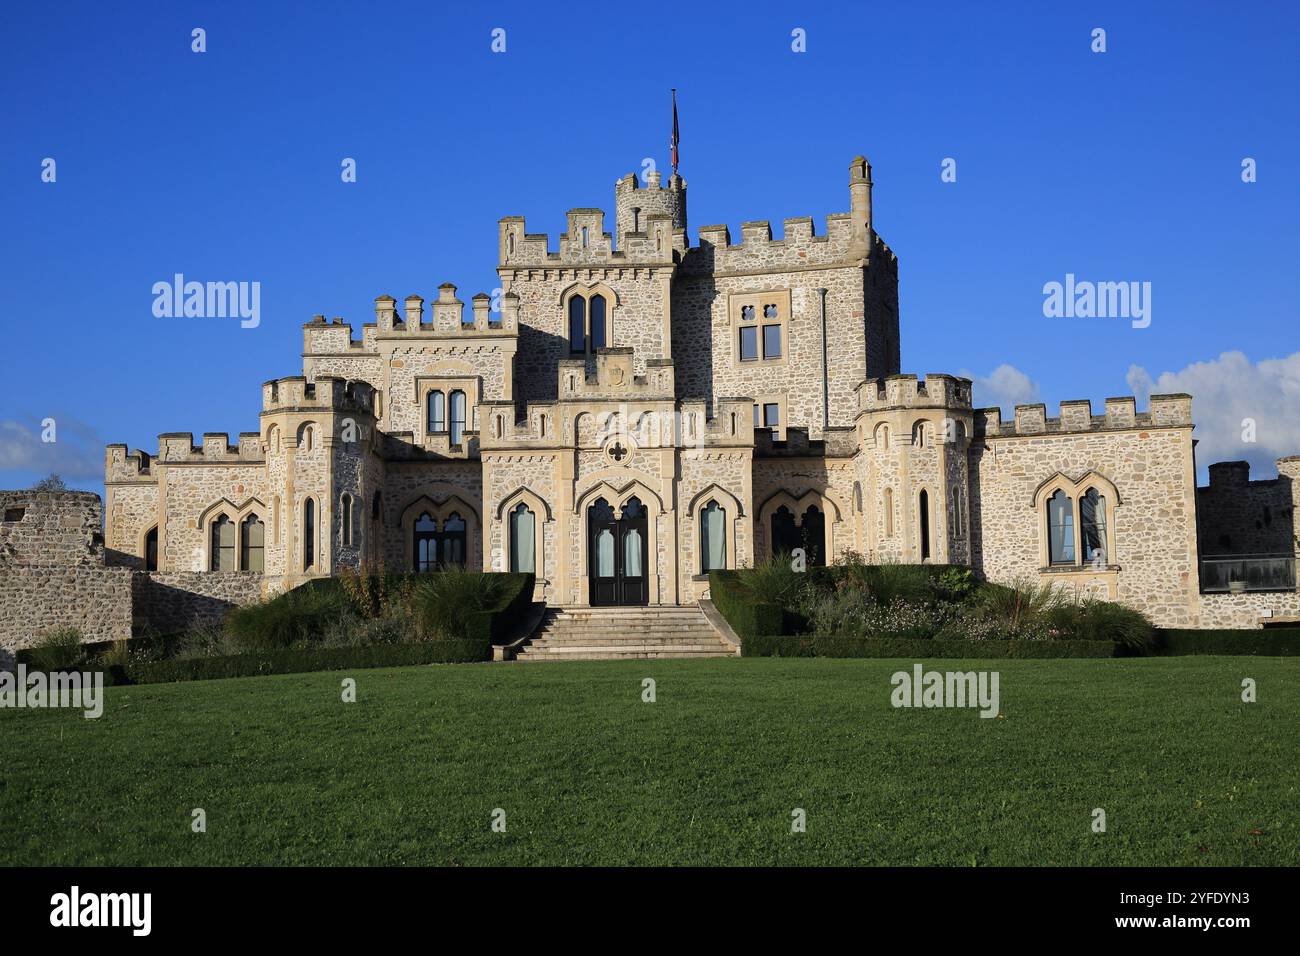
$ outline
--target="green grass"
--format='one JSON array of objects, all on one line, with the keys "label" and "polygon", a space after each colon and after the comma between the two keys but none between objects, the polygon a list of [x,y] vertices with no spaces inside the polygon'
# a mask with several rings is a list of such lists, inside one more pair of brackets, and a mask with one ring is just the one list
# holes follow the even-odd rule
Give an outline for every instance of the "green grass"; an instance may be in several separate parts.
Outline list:
[{"label": "green grass", "polygon": [[[1292,865],[1300,855],[1299,665],[1282,658],[1196,657],[1168,659],[931,662],[933,669],[1000,671],[1002,719],[981,719],[974,710],[895,710],[889,706],[890,675],[912,661],[752,659],[536,665],[450,665],[355,672],[360,702],[340,703],[340,672],[109,689],[104,717],[93,722],[72,711],[0,711],[0,864],[615,864]],[[1242,677],[1258,681],[1259,703],[1240,702]],[[189,832],[193,807],[207,810],[208,833]],[[807,810],[807,833],[791,834],[791,809]],[[497,806],[507,811],[506,833],[492,833],[489,818]],[[1107,810],[1108,833],[1089,830],[1094,807]],[[657,680],[657,703],[641,702],[641,679]]]}]

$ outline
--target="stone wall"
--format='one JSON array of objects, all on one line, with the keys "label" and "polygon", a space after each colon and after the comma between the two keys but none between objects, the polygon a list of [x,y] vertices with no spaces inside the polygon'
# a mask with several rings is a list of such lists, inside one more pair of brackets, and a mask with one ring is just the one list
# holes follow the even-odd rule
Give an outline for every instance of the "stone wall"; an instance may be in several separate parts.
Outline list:
[{"label": "stone wall", "polygon": [[1289,624],[1300,627],[1300,591],[1292,592],[1258,592],[1238,594],[1218,593],[1200,595],[1200,617],[1194,626],[1205,628],[1245,629],[1258,628],[1268,624]]},{"label": "stone wall", "polygon": [[195,572],[178,571],[157,573],[136,572],[130,582],[128,609],[133,604],[136,622],[161,634],[176,634],[196,627],[219,625],[233,607],[254,603],[260,599],[262,575],[251,572]]},{"label": "stone wall", "polygon": [[101,563],[103,559],[102,506],[98,495],[84,492],[56,492],[4,491],[0,494],[0,568],[25,565],[66,566]]},{"label": "stone wall", "polygon": [[41,634],[67,627],[78,629],[85,643],[130,638],[132,621],[131,580],[134,572],[128,568],[82,564],[58,566],[27,565],[0,567],[0,646],[14,650],[34,645]]},{"label": "stone wall", "polygon": [[99,496],[92,493],[0,491],[0,646],[11,650],[31,646],[42,633],[65,627],[77,628],[85,641],[113,640],[131,635],[130,569],[106,566],[101,526],[102,505]]}]

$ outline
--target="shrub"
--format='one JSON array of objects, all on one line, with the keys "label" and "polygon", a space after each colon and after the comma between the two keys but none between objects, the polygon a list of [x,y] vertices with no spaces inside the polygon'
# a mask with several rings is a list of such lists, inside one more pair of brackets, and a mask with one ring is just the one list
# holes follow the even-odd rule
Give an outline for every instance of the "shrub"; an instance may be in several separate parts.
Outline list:
[{"label": "shrub", "polygon": [[1079,640],[1111,640],[1133,653],[1144,654],[1150,650],[1154,639],[1154,627],[1141,612],[1121,604],[1089,598],[1076,602],[1063,602],[1049,612],[1058,637]]},{"label": "shrub", "polygon": [[242,649],[250,650],[293,647],[319,642],[332,624],[352,610],[351,602],[342,588],[313,586],[307,584],[281,594],[268,601],[233,609],[226,620],[225,629]]},{"label": "shrub", "polygon": [[984,619],[999,622],[1008,636],[1044,636],[1044,632],[1051,626],[1053,613],[1062,603],[1061,595],[1052,584],[1028,580],[1023,580],[1007,586],[986,583],[976,592],[975,603]]},{"label": "shrub", "polygon": [[49,631],[39,636],[37,641],[27,656],[29,661],[36,669],[51,672],[71,670],[75,669],[86,660],[87,653],[84,649],[80,631],[75,628],[66,627]]},{"label": "shrub", "polygon": [[490,608],[499,597],[503,581],[499,577],[452,567],[428,576],[416,585],[413,601],[416,630],[421,639],[464,639],[467,635],[470,614]]},{"label": "shrub", "polygon": [[738,583],[756,599],[790,609],[797,609],[801,606],[811,587],[811,579],[808,573],[794,570],[792,558],[789,554],[777,554],[760,564],[738,570]]},{"label": "shrub", "polygon": [[760,636],[783,634],[786,612],[780,605],[755,598],[740,582],[741,571],[731,570],[712,570],[709,575],[711,600],[733,629],[742,638],[742,650],[749,639]]}]

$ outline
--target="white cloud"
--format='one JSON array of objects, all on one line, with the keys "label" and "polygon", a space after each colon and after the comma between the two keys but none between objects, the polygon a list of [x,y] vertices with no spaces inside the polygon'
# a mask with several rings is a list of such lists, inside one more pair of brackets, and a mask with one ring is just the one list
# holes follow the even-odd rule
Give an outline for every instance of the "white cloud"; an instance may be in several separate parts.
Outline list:
[{"label": "white cloud", "polygon": [[977,376],[968,371],[959,372],[960,376],[973,379],[973,403],[976,408],[992,407],[996,406],[1002,409],[1004,419],[1013,417],[1015,404],[1031,404],[1040,402],[1040,387],[1023,372],[1009,364],[1001,364],[987,376]]},{"label": "white cloud", "polygon": [[[1300,453],[1300,351],[1284,358],[1250,361],[1242,352],[1232,351],[1206,362],[1197,362],[1177,372],[1164,371],[1153,379],[1146,369],[1133,364],[1128,371],[1127,382],[1142,402],[1152,393],[1184,392],[1193,395],[1194,436],[1198,439],[1197,462],[1202,469],[1214,462],[1226,460],[1248,460],[1252,466],[1252,478],[1275,476],[1275,459]],[[1254,442],[1246,440],[1249,422],[1254,421]]]},{"label": "white cloud", "polygon": [[104,445],[92,428],[76,420],[57,418],[54,423],[53,441],[43,441],[44,428],[41,421],[22,422],[13,419],[0,421],[0,471],[34,472],[42,475],[56,473],[71,481],[103,479]]}]

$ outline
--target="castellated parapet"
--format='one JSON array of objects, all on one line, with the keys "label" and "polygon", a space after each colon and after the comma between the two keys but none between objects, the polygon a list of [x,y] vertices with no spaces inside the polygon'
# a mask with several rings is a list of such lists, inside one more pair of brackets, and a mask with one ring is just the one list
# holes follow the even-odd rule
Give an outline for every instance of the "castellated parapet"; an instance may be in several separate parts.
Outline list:
[{"label": "castellated parapet", "polygon": [[373,414],[376,390],[368,383],[327,376],[318,377],[312,382],[301,376],[288,376],[263,383],[263,414],[287,412],[326,410],[338,412],[353,412]]},{"label": "castellated parapet", "polygon": [[359,353],[377,353],[379,338],[408,338],[414,342],[447,338],[457,342],[469,342],[484,338],[517,337],[519,322],[518,296],[508,292],[501,297],[499,313],[492,312],[492,300],[488,294],[480,292],[472,296],[471,313],[466,314],[455,285],[448,282],[439,286],[437,296],[426,304],[421,296],[414,294],[406,296],[399,311],[396,299],[388,294],[375,298],[375,322],[364,324],[361,340],[353,339],[353,326],[337,318],[330,322],[320,314],[304,325],[304,356],[349,356]]},{"label": "castellated parapet", "polygon": [[1012,421],[1002,421],[1000,408],[983,408],[974,411],[976,437],[1002,437],[1044,434],[1071,433],[1155,427],[1192,427],[1191,395],[1179,393],[1151,395],[1149,411],[1136,413],[1136,400],[1133,396],[1106,398],[1104,415],[1093,415],[1090,400],[1065,400],[1060,403],[1059,417],[1047,417],[1045,404],[1016,405]]},{"label": "castellated parapet", "polygon": [[917,408],[952,408],[969,410],[971,406],[971,380],[945,374],[931,373],[920,379],[915,374],[900,374],[863,382],[858,389],[860,411],[870,412]]},{"label": "castellated parapet", "polygon": [[684,233],[687,228],[686,182],[678,175],[670,176],[667,187],[661,186],[661,175],[657,170],[646,174],[646,185],[642,188],[636,173],[628,173],[617,182],[615,187],[616,209],[616,232],[617,244],[620,249],[628,249],[627,243],[634,238],[646,238],[649,233],[647,227],[652,218],[669,222],[670,233],[680,230]]}]

